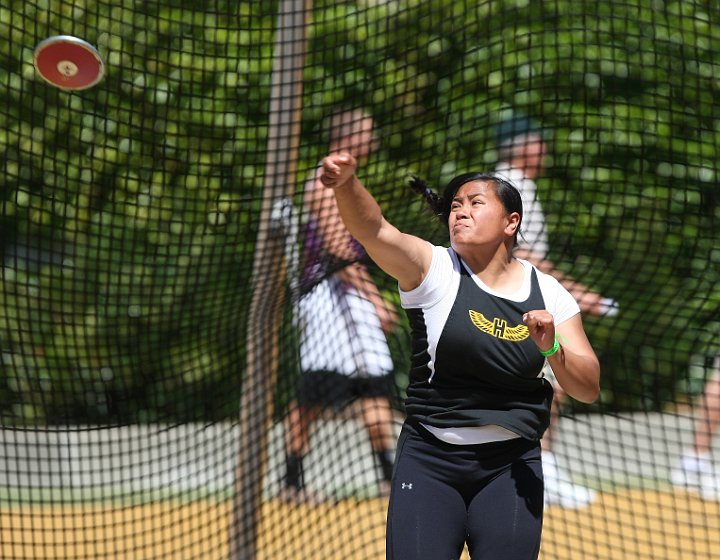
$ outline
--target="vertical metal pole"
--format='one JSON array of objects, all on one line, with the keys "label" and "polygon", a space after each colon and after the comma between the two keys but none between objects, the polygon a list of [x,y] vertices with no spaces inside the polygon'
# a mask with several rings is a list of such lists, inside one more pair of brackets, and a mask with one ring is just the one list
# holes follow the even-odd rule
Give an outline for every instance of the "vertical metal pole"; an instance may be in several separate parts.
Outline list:
[{"label": "vertical metal pole", "polygon": [[284,293],[285,257],[284,237],[272,223],[273,207],[280,200],[291,196],[295,190],[301,117],[303,77],[306,51],[306,27],[312,0],[280,0],[275,43],[264,189],[252,278],[252,297],[247,330],[247,358],[240,412],[240,437],[235,478],[235,489],[229,535],[229,559],[234,560],[251,560],[256,557],[257,540],[262,511],[263,479],[266,471],[268,436],[272,415],[272,393],[277,377],[279,320]]}]

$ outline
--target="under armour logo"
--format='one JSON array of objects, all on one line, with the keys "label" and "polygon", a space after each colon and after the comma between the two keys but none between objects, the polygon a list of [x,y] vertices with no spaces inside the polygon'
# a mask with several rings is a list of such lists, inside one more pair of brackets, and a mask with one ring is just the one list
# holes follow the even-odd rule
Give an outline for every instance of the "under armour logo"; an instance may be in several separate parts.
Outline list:
[{"label": "under armour logo", "polygon": [[404,481],[401,485],[401,489],[405,489],[412,490],[413,484],[411,483],[404,483]]}]

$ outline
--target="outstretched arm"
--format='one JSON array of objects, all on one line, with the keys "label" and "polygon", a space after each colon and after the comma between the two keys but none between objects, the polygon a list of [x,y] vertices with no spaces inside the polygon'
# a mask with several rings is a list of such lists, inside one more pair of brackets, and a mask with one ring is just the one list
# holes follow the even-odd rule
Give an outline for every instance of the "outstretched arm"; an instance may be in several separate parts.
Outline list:
[{"label": "outstretched arm", "polygon": [[385,272],[398,280],[401,289],[408,291],[419,286],[429,269],[432,257],[432,247],[428,242],[418,237],[403,233],[384,218],[380,207],[374,198],[364,187],[355,174],[357,164],[355,158],[349,153],[343,152],[330,155],[323,160],[323,170],[320,179],[325,186],[333,189],[340,214],[345,225],[352,235],[359,241],[376,264]]}]

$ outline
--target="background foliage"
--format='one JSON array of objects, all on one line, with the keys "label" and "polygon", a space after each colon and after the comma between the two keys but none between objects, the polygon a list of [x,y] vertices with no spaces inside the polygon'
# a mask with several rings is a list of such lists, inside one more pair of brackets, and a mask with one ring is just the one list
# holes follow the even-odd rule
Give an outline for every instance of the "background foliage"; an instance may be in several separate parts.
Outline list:
[{"label": "background foliage", "polygon": [[[0,11],[0,187],[0,232],[3,257],[0,279],[0,411],[4,423],[108,423],[209,420],[238,415],[253,251],[260,220],[277,2],[23,2],[11,0]],[[549,220],[552,258],[560,268],[621,304],[620,316],[585,320],[589,335],[603,362],[603,397],[598,407],[628,410],[662,408],[702,388],[703,357],[718,352],[720,293],[718,179],[720,36],[711,29],[719,10],[713,3],[501,0],[476,2],[441,0],[315,2],[309,33],[298,184],[325,152],[322,121],[338,104],[367,106],[380,124],[381,148],[361,174],[395,224],[441,243],[446,239],[403,186],[406,173],[415,171],[439,186],[458,172],[495,165],[494,127],[506,117],[521,112],[542,124],[550,141],[551,159],[538,189]],[[105,80],[90,90],[70,94],[50,87],[35,74],[31,55],[38,41],[55,34],[77,35],[96,45],[108,66]],[[294,337],[286,311],[282,335],[281,386],[285,388],[295,374]],[[406,364],[406,330],[400,329],[392,340],[401,385]],[[377,274],[387,295],[397,300],[393,283]]]}]

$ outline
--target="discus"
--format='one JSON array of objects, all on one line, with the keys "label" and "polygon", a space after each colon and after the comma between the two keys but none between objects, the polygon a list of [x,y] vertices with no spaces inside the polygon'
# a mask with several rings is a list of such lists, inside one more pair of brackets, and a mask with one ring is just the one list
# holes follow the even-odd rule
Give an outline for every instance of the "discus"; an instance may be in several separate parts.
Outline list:
[{"label": "discus", "polygon": [[96,48],[84,40],[69,35],[60,35],[45,39],[36,46],[34,53],[33,62],[37,71],[44,80],[50,84],[64,90],[82,90],[93,86],[101,80],[104,74],[104,64],[102,58]]}]

